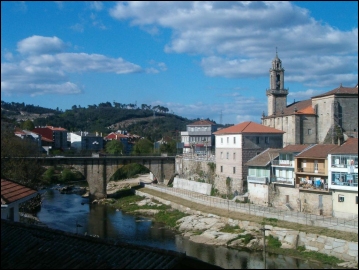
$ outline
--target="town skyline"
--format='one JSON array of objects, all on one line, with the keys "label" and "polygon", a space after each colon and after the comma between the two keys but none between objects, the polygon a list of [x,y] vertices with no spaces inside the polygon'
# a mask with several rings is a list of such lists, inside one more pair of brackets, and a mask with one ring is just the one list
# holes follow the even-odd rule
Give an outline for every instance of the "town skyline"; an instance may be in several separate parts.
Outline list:
[{"label": "town skyline", "polygon": [[222,124],[236,124],[246,121],[259,122],[263,111],[267,112],[267,99],[265,92],[269,87],[269,69],[277,51],[285,70],[285,88],[289,88],[288,103],[309,98],[336,88],[340,85],[353,87],[357,84],[358,54],[358,2],[318,2],[137,2],[2,2],[2,39],[1,50],[2,80],[1,84],[2,100],[37,105],[48,108],[70,109],[74,105],[85,107],[103,102],[118,102],[124,104],[163,106],[175,114],[189,119],[208,118]]}]

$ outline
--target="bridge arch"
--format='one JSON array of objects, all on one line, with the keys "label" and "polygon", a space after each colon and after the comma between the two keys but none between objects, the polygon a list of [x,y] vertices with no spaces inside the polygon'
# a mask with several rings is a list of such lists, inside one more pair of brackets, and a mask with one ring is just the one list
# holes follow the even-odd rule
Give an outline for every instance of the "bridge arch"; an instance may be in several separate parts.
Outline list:
[{"label": "bridge arch", "polygon": [[175,172],[175,156],[166,157],[156,156],[118,156],[114,157],[50,157],[42,158],[43,165],[70,165],[84,175],[89,185],[90,200],[106,198],[107,196],[106,188],[111,177],[118,169],[127,164],[136,163],[140,164],[148,168],[156,177],[159,183],[163,183],[170,180],[173,176]]}]

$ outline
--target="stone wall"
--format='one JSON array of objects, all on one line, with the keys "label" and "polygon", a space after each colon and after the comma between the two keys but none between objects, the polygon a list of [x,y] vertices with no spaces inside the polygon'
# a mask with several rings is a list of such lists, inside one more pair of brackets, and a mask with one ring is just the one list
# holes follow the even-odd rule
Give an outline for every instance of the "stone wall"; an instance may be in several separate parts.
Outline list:
[{"label": "stone wall", "polygon": [[174,179],[173,186],[174,188],[178,188],[192,191],[197,192],[202,194],[211,195],[211,190],[212,186],[211,184],[198,182],[197,182],[176,177]]}]

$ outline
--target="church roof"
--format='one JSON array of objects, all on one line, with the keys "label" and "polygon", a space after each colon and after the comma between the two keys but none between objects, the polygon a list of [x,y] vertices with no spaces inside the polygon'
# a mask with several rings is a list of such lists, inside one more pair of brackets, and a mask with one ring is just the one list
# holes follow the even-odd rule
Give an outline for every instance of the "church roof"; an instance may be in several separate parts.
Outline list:
[{"label": "church roof", "polygon": [[358,95],[358,85],[357,85],[354,87],[343,87],[341,84],[339,87],[325,93],[313,97],[311,98],[316,98],[321,97],[333,95]]},{"label": "church roof", "polygon": [[309,99],[307,100],[306,100],[295,102],[289,105],[285,108],[284,108],[283,112],[278,113],[274,115],[271,115],[263,118],[271,118],[281,116],[286,116],[296,114],[315,115],[315,111],[312,107],[312,101],[313,100]]},{"label": "church roof", "polygon": [[269,127],[250,121],[248,121],[226,128],[222,129],[213,133],[214,134],[216,135],[231,134],[254,133],[261,133],[265,134],[269,133],[276,134],[281,134],[285,133],[284,131]]}]

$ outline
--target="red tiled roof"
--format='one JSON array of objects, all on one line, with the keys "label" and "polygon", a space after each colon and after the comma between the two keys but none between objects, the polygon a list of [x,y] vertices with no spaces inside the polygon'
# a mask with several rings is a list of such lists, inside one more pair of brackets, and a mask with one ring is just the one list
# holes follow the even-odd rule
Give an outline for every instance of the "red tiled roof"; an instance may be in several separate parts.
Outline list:
[{"label": "red tiled roof", "polygon": [[222,129],[213,133],[213,134],[217,135],[228,134],[251,133],[264,133],[281,134],[285,133],[284,131],[265,126],[251,121],[247,121],[227,128]]},{"label": "red tiled roof", "polygon": [[8,204],[25,198],[29,196],[37,193],[37,191],[19,184],[15,182],[9,180],[3,179],[1,179],[1,204]]},{"label": "red tiled roof", "polygon": [[41,139],[43,141],[49,142],[53,142],[53,140],[42,136]]},{"label": "red tiled roof", "polygon": [[338,145],[332,144],[317,144],[307,150],[304,151],[296,156],[296,157],[305,158],[327,158],[328,154],[334,150],[334,149],[339,147]]},{"label": "red tiled roof", "polygon": [[61,131],[67,131],[67,130],[61,127],[46,126],[46,128],[48,128],[52,130]]},{"label": "red tiled roof", "polygon": [[358,154],[358,138],[348,138],[347,141],[329,153],[332,154]]},{"label": "red tiled roof", "polygon": [[341,84],[339,87],[325,93],[312,97],[313,98],[321,97],[325,96],[334,95],[342,94],[347,95],[358,95],[358,85],[357,85],[354,87],[343,87]]},{"label": "red tiled roof", "polygon": [[280,149],[280,153],[288,153],[301,152],[310,146],[310,144],[296,144],[294,145],[288,145],[281,150]]},{"label": "red tiled roof", "polygon": [[283,112],[284,113],[280,112],[274,115],[271,115],[263,118],[271,118],[281,116],[286,116],[296,114],[302,114],[311,115],[315,115],[315,112],[313,108],[312,107],[312,100],[310,99],[302,101],[296,102],[295,102],[289,105],[285,108],[284,108]]},{"label": "red tiled roof", "polygon": [[194,122],[188,125],[189,126],[196,126],[211,125],[216,125],[212,122],[207,120],[200,120],[195,122]]}]

